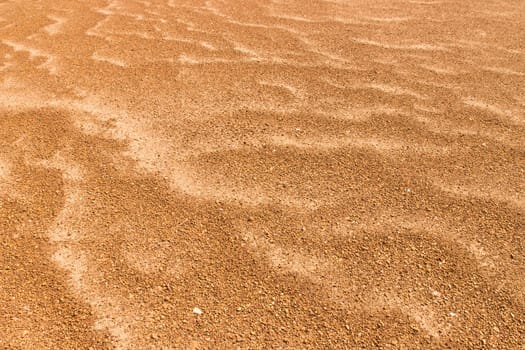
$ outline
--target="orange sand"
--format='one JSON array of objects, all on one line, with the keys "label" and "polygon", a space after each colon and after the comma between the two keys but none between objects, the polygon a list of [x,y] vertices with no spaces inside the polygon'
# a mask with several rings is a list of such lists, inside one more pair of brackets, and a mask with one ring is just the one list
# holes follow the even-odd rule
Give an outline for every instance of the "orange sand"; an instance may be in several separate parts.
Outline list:
[{"label": "orange sand", "polygon": [[494,1],[387,0],[374,1],[150,0],[36,1],[0,0],[0,349],[524,349],[525,341],[525,5],[522,0]]}]

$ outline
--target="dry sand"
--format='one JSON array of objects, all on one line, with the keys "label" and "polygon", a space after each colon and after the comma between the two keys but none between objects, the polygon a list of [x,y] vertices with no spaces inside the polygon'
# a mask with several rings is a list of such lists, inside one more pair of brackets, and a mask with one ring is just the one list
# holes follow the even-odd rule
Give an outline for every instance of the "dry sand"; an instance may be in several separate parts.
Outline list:
[{"label": "dry sand", "polygon": [[174,0],[46,1],[0,0],[0,349],[525,349],[525,3],[520,0],[497,1],[229,0]]}]

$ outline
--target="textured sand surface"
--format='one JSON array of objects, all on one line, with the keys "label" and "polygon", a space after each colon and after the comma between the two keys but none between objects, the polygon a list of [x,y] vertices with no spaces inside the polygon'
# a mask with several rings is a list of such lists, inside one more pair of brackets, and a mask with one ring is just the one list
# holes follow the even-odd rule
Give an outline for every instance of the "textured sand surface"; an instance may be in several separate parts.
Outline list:
[{"label": "textured sand surface", "polygon": [[0,349],[525,349],[525,5],[524,1],[351,0],[109,0],[0,0]]}]

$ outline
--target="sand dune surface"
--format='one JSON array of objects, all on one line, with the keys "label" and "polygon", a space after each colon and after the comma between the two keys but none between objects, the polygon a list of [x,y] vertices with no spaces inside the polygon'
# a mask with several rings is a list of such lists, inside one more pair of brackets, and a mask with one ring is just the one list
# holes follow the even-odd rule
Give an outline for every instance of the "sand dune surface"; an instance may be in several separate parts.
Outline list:
[{"label": "sand dune surface", "polygon": [[42,1],[0,0],[0,349],[525,349],[525,6],[523,1],[293,0],[143,0]]}]

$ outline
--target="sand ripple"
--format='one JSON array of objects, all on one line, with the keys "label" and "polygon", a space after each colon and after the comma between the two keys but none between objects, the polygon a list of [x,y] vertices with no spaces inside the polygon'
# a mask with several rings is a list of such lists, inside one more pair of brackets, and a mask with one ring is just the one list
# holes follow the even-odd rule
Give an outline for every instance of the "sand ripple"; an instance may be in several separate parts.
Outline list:
[{"label": "sand ripple", "polygon": [[478,348],[517,349],[525,343],[524,260],[525,96],[523,88],[522,6],[516,2],[500,3],[421,1],[243,1],[237,0],[57,1],[0,1],[0,287],[0,348],[92,349],[368,348],[403,349]]}]

